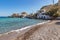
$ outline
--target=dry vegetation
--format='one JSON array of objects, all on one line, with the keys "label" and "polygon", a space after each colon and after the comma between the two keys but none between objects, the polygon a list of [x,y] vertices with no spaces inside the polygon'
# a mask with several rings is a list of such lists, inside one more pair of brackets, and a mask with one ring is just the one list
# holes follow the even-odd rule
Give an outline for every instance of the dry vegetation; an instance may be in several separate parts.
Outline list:
[{"label": "dry vegetation", "polygon": [[40,9],[45,9],[47,13],[47,15],[54,17],[56,17],[60,16],[60,6],[56,5],[47,5],[49,6],[45,6]]}]

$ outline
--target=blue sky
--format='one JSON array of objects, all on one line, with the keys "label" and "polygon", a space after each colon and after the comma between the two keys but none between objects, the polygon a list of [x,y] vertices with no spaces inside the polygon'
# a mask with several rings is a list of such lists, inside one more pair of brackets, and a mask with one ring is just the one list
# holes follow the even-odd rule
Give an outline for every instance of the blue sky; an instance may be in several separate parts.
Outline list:
[{"label": "blue sky", "polygon": [[[24,11],[28,12],[29,13],[35,12],[41,8],[42,6],[52,4],[52,0],[0,0],[0,16],[6,16],[10,15],[14,13],[20,13]],[[55,4],[57,1],[59,0],[55,0]]]}]

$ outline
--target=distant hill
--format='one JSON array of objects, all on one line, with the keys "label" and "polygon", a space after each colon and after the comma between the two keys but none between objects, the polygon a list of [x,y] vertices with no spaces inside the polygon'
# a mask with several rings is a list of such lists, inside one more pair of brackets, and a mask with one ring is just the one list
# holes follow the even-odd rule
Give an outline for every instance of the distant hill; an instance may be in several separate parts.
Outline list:
[{"label": "distant hill", "polygon": [[7,16],[0,16],[0,18],[7,18]]}]

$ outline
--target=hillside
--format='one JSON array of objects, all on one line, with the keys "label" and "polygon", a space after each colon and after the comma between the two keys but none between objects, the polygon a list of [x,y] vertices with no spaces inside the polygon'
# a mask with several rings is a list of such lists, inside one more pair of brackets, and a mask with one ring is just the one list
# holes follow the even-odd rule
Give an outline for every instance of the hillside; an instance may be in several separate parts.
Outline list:
[{"label": "hillside", "polygon": [[60,6],[56,4],[52,5],[43,6],[41,9],[41,10],[45,10],[47,12],[45,13],[50,13],[49,16],[51,13],[52,16],[57,15],[55,16],[60,16]]}]

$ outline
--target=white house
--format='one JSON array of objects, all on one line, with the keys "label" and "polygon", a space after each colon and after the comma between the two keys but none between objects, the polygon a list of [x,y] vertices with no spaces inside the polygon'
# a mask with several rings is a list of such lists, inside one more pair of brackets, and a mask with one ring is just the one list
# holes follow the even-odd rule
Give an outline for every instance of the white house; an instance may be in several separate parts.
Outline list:
[{"label": "white house", "polygon": [[59,20],[60,20],[60,17],[55,18]]},{"label": "white house", "polygon": [[37,18],[44,19],[51,19],[51,18],[48,14],[47,16],[45,10],[42,11],[44,12],[39,13],[38,11]]}]

